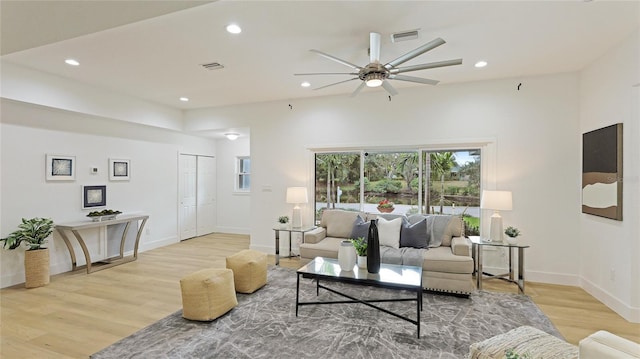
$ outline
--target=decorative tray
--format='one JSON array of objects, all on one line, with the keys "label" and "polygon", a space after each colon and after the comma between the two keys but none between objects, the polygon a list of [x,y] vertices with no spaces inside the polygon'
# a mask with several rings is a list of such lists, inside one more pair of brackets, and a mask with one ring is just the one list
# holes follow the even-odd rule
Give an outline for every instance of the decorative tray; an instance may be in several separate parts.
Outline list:
[{"label": "decorative tray", "polygon": [[103,210],[101,211],[96,211],[90,212],[87,216],[87,217],[91,218],[93,222],[98,222],[103,221],[112,220],[116,219],[117,216],[122,213],[121,211],[113,210]]}]

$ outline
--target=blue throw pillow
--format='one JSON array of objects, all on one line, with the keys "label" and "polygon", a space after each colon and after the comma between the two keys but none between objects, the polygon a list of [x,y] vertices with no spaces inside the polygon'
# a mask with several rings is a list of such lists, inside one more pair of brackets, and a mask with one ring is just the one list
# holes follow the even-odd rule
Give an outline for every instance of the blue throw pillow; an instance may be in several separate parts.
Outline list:
[{"label": "blue throw pillow", "polygon": [[369,222],[365,222],[363,218],[359,215],[358,215],[355,220],[350,239],[351,238],[356,239],[362,237],[366,239],[367,240],[370,223]]},{"label": "blue throw pillow", "polygon": [[427,230],[427,222],[425,218],[412,225],[405,217],[402,224],[400,236],[400,247],[427,248],[428,244]]}]

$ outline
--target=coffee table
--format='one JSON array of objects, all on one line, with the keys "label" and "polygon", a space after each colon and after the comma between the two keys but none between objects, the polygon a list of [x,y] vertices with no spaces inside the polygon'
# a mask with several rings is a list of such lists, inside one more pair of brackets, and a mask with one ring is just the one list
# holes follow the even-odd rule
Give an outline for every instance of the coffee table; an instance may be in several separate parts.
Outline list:
[{"label": "coffee table", "polygon": [[[354,271],[342,271],[337,259],[317,257],[314,260],[297,270],[296,299],[296,318],[300,306],[334,304],[361,303],[411,323],[417,326],[417,337],[420,338],[420,313],[422,309],[422,267],[387,264],[381,264],[379,273],[375,274],[368,273],[367,269],[361,269],[354,265]],[[364,285],[390,289],[405,290],[414,292],[416,296],[390,299],[374,299],[370,298],[360,299],[338,291],[321,284],[321,281],[339,282],[357,285]],[[311,277],[316,281],[316,296],[321,288],[348,299],[349,300],[300,302],[299,297],[301,275],[306,278]],[[400,302],[403,301],[416,301],[416,319],[414,320],[373,304],[383,302]]]}]

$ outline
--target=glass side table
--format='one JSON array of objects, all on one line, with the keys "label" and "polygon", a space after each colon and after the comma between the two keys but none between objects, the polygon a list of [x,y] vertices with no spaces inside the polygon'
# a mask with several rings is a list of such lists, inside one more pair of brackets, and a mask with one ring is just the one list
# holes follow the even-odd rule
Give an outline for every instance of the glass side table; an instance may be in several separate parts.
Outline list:
[{"label": "glass side table", "polygon": [[276,227],[272,229],[275,231],[275,265],[279,265],[280,253],[279,255],[280,249],[280,232],[289,232],[289,253],[287,258],[298,257],[292,253],[292,243],[291,241],[292,233],[301,233],[304,238],[304,233],[311,231],[317,228],[316,226],[290,227],[290,225],[286,227]]},{"label": "glass side table", "polygon": [[[472,243],[472,253],[475,263],[475,270],[477,289],[482,290],[482,283],[483,279],[501,279],[518,285],[520,291],[523,295],[525,291],[525,276],[524,263],[525,261],[524,250],[530,246],[526,245],[514,244],[509,244],[505,242],[492,242],[484,240],[477,236],[470,236],[469,238]],[[483,246],[504,247],[508,248],[509,260],[509,269],[508,273],[500,274],[491,274],[483,271],[482,254]],[[514,264],[513,257],[516,250],[517,250],[518,262],[518,274],[517,279],[514,279]]]}]

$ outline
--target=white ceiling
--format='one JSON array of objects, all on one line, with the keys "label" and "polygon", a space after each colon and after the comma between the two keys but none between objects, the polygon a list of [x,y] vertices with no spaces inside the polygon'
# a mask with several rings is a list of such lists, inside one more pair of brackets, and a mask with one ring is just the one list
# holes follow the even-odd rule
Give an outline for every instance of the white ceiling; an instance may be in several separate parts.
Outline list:
[{"label": "white ceiling", "polygon": [[[32,6],[21,6],[14,2],[2,0],[2,61],[7,61],[180,109],[188,109],[245,103],[351,93],[359,84],[355,81],[315,91],[314,88],[350,78],[346,76],[299,77],[292,74],[304,72],[349,72],[349,68],[321,57],[307,50],[318,49],[361,66],[368,64],[369,31],[382,33],[381,62],[387,62],[437,37],[443,38],[447,43],[404,64],[409,65],[459,58],[464,58],[464,65],[413,72],[408,75],[440,80],[442,84],[575,71],[580,70],[630,35],[639,25],[640,1],[526,1],[512,2],[490,1],[346,1],[338,2],[316,1],[220,1],[201,5],[202,1],[21,1]],[[420,39],[396,43],[390,41],[390,33],[420,28]],[[224,30],[233,21],[244,29],[240,35],[231,35]],[[199,65],[217,61],[225,66],[222,70],[205,70]],[[402,96],[402,88],[408,86],[430,86],[393,81]],[[76,58],[82,65],[71,68],[63,62],[67,58]],[[486,68],[476,69],[472,64],[481,59],[490,62]],[[383,88],[362,90],[379,93],[386,98]],[[304,79],[312,83],[311,89],[299,85]],[[178,100],[181,95],[191,99],[185,103]]]}]

